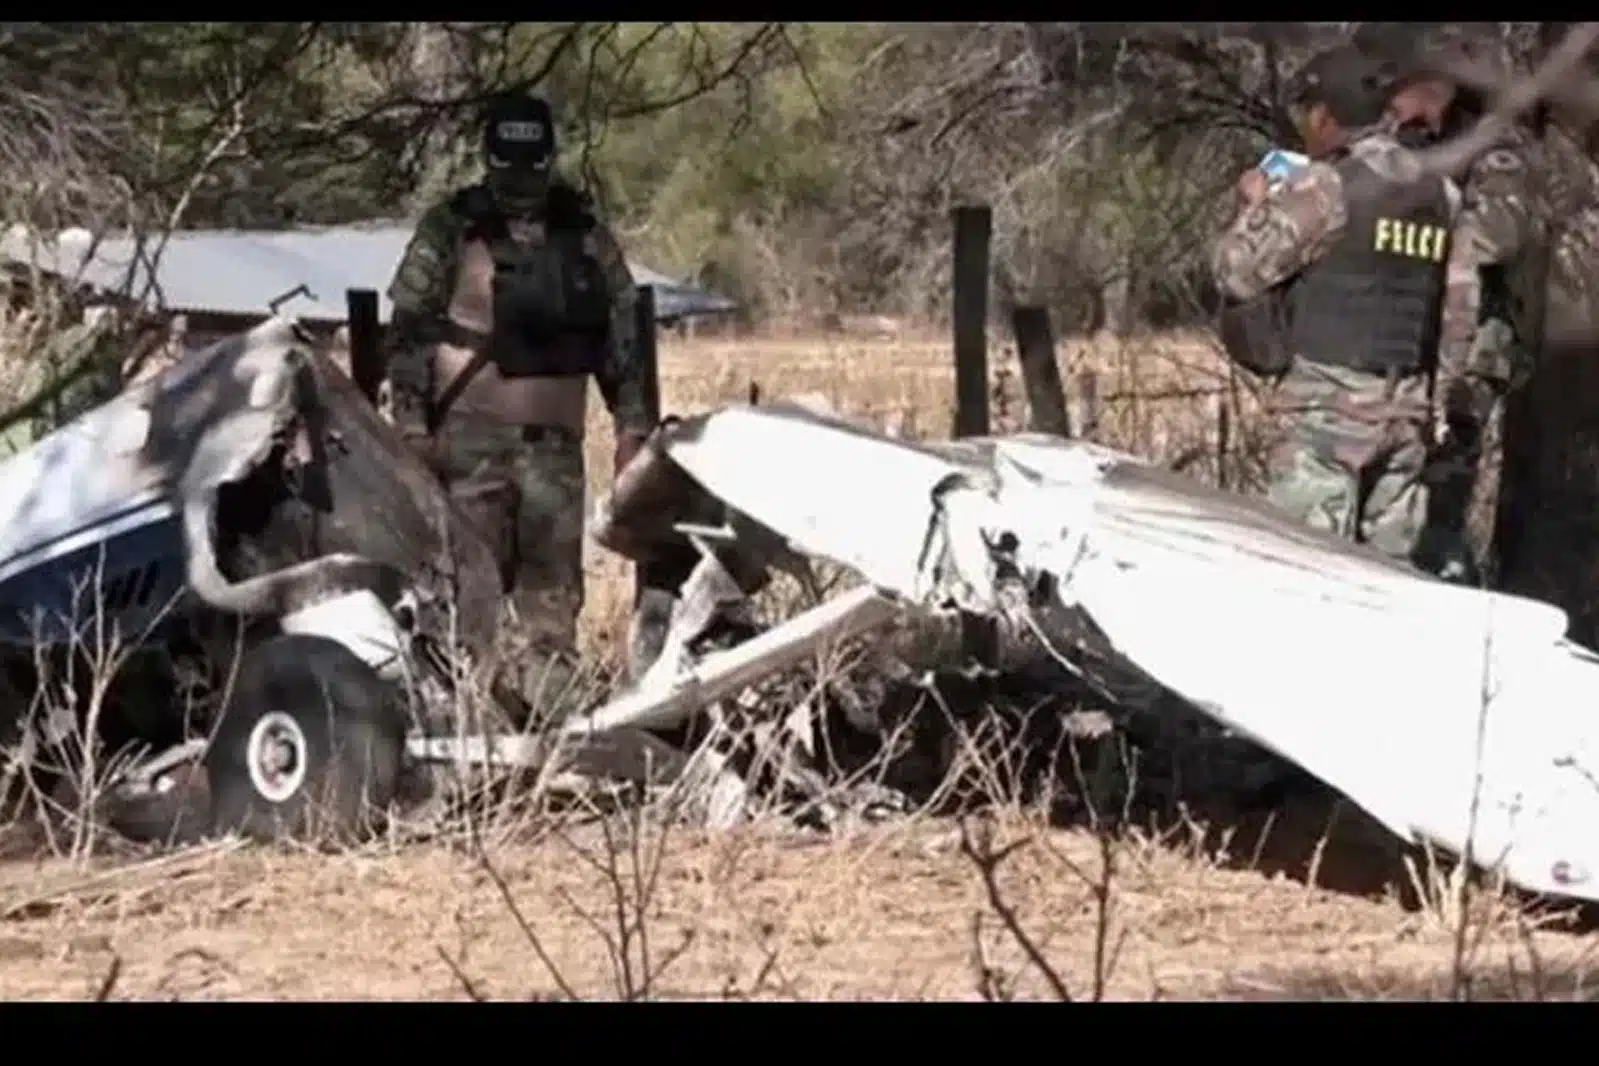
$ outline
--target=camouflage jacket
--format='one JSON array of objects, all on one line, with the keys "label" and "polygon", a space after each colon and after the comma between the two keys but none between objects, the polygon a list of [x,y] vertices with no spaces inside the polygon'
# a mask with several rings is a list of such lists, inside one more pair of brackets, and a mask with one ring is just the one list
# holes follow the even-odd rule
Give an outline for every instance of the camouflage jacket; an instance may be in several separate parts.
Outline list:
[{"label": "camouflage jacket", "polygon": [[1326,252],[1348,222],[1341,176],[1332,164],[1314,161],[1260,201],[1240,209],[1212,246],[1211,267],[1218,288],[1229,298],[1242,302],[1252,301],[1295,275]]},{"label": "camouflage jacket", "polygon": [[[1324,161],[1313,161],[1284,185],[1258,203],[1244,207],[1220,235],[1212,248],[1211,267],[1218,288],[1228,297],[1242,302],[1256,299],[1291,278],[1327,252],[1349,221],[1343,180],[1336,166]],[[1374,169],[1405,182],[1421,175],[1415,154],[1385,130],[1375,129],[1360,133],[1350,146],[1351,155],[1366,159]],[[1459,334],[1474,329],[1475,319],[1467,325],[1456,320],[1467,309],[1451,305],[1446,297],[1441,332]]]},{"label": "camouflage jacket", "polygon": [[[429,347],[415,332],[442,318],[453,294],[461,245],[468,223],[457,209],[454,195],[424,212],[404,252],[388,291],[395,312],[389,339],[390,380],[396,392],[425,393]],[[635,323],[636,289],[622,250],[610,227],[600,220],[588,234],[585,245],[605,274],[611,298],[610,350],[603,373],[596,375],[601,393],[620,432],[648,433],[655,423],[655,412],[649,409],[653,392],[639,357]]]},{"label": "camouflage jacket", "polygon": [[1463,206],[1454,226],[1447,268],[1446,306],[1440,333],[1437,392],[1447,405],[1474,419],[1484,419],[1495,395],[1507,388],[1518,374],[1511,337],[1527,330],[1521,314],[1529,295],[1516,290],[1529,279],[1525,261],[1543,237],[1531,181],[1536,145],[1523,131],[1516,131],[1502,144],[1474,159],[1462,177]]}]

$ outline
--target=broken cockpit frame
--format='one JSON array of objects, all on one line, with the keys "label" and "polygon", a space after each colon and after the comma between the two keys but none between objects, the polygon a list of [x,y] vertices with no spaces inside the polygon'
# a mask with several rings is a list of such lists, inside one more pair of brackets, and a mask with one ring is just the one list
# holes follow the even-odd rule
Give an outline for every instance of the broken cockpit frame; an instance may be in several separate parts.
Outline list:
[{"label": "broken cockpit frame", "polygon": [[[681,772],[687,759],[651,733],[792,664],[829,637],[858,631],[885,616],[887,605],[861,593],[722,650],[700,655],[699,640],[776,559],[774,538],[730,542],[711,528],[610,529],[614,536],[683,537],[705,548],[658,666],[615,699],[557,729],[527,730],[534,711],[494,682],[492,663],[499,619],[499,576],[489,552],[421,462],[336,367],[307,348],[289,321],[277,320],[191,356],[0,465],[0,506],[10,517],[0,533],[0,664],[17,695],[0,706],[0,743],[10,751],[7,776],[49,762],[47,750],[89,723],[58,712],[84,701],[57,699],[56,714],[36,713],[59,685],[40,668],[81,657],[85,632],[110,633],[148,668],[128,671],[132,681],[111,686],[94,724],[103,742],[155,751],[118,778],[118,794],[130,800],[155,796],[187,765],[203,759],[215,826],[263,835],[358,828],[372,812],[417,795],[418,766],[537,767],[554,762],[589,773],[625,777]],[[173,662],[209,677],[218,696],[211,714],[184,715]],[[623,479],[659,494],[670,466],[657,444]],[[462,696],[465,687],[488,694],[488,712]],[[693,504],[712,517],[722,510],[700,492]]]}]

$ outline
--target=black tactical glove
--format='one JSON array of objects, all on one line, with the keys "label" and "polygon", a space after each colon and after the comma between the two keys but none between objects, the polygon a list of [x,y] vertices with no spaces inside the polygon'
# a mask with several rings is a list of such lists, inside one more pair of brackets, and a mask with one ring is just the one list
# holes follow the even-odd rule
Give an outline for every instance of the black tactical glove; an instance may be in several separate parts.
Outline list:
[{"label": "black tactical glove", "polygon": [[1491,414],[1498,395],[1486,381],[1464,377],[1453,380],[1442,398],[1442,408],[1449,441],[1461,451],[1474,455],[1480,442],[1483,429]]}]

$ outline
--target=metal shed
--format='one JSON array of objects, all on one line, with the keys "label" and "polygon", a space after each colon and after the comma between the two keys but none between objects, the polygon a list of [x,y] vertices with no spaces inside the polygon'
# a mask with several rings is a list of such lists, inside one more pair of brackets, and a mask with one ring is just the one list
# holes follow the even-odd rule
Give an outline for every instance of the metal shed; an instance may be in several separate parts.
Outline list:
[{"label": "metal shed", "polygon": [[[313,323],[337,323],[345,321],[347,290],[376,291],[380,321],[387,322],[391,308],[385,292],[412,232],[410,225],[386,221],[278,231],[181,231],[173,234],[161,251],[151,286],[150,250],[128,237],[107,238],[94,245],[85,230],[67,230],[54,240],[41,240],[16,226],[0,242],[0,256],[25,268],[34,268],[109,292],[148,293],[144,301],[149,310],[201,315],[258,318],[275,309]],[[635,262],[629,262],[636,284],[653,288],[658,322],[735,311],[736,302],[671,278]]]}]

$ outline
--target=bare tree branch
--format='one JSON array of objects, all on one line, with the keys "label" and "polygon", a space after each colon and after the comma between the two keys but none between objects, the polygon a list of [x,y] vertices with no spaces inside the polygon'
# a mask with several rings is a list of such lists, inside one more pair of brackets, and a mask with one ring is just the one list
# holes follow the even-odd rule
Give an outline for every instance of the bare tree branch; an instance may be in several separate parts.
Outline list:
[{"label": "bare tree branch", "polygon": [[1473,160],[1499,143],[1518,118],[1570,82],[1599,38],[1599,22],[1587,22],[1572,28],[1531,76],[1497,83],[1500,94],[1492,109],[1461,136],[1422,154],[1423,166],[1429,173],[1458,174]]}]

